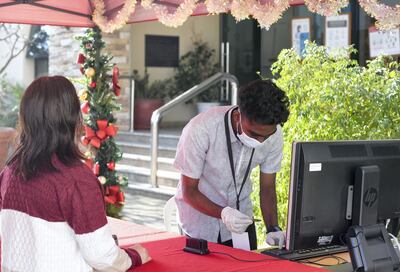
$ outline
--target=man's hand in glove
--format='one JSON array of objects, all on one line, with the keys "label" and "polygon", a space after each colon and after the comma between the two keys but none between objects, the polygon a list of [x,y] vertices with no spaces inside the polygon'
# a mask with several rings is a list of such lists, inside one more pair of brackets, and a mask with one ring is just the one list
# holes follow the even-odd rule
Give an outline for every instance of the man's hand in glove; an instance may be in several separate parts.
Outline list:
[{"label": "man's hand in glove", "polygon": [[267,243],[272,246],[279,246],[279,248],[282,248],[285,242],[286,238],[286,233],[282,231],[279,227],[272,227],[274,228],[269,228],[266,239],[266,243]]},{"label": "man's hand in glove", "polygon": [[237,210],[230,207],[226,207],[222,210],[221,214],[221,218],[224,224],[225,224],[229,231],[240,234],[244,232],[246,232],[245,231],[249,225],[253,223],[253,220],[248,216],[244,214]]}]

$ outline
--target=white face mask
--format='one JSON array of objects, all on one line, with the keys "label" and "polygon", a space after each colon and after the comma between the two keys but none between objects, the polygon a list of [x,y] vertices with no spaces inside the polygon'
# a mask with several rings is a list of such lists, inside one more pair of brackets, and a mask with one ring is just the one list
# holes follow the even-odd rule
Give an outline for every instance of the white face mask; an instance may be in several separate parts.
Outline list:
[{"label": "white face mask", "polygon": [[[241,117],[241,113],[240,115],[240,121],[238,125],[237,130],[237,136],[242,143],[247,146],[251,148],[256,148],[262,145],[265,142],[260,142],[257,140],[251,137],[250,137],[246,134],[245,134],[242,126]],[[243,133],[239,134],[239,124],[242,132]]]}]

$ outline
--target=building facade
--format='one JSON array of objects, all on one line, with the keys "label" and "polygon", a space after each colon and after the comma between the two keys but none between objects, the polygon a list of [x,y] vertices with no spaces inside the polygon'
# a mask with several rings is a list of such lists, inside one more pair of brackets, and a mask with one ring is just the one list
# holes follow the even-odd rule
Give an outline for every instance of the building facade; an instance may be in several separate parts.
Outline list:
[{"label": "building facade", "polygon": [[[177,64],[177,60],[193,48],[193,42],[200,40],[206,42],[216,53],[213,60],[221,66],[221,71],[230,72],[239,79],[240,85],[259,78],[259,74],[264,77],[272,77],[270,69],[282,49],[294,47],[298,47],[297,41],[300,37],[296,32],[306,33],[304,37],[322,45],[327,44],[334,37],[328,28],[327,18],[311,12],[299,0],[295,5],[291,6],[284,14],[282,18],[268,30],[262,29],[258,26],[257,21],[250,19],[238,22],[229,14],[190,17],[180,28],[168,28],[158,22],[143,22],[125,26],[122,30],[106,35],[107,49],[114,57],[114,62],[118,64],[122,75],[126,77],[120,80],[124,87],[120,100],[123,106],[123,110],[118,117],[122,129],[126,130],[130,129],[130,87],[129,78],[135,69],[141,76],[147,71],[150,82],[166,79],[173,77]],[[363,65],[370,59],[369,29],[375,22],[360,7],[356,0],[351,0],[349,5],[340,13],[347,16],[345,22],[333,22],[330,26],[339,26],[336,34],[342,34],[342,39],[347,37],[347,45],[353,44],[358,51],[353,57]],[[49,39],[49,73],[76,77],[80,76],[78,67],[74,62],[79,50],[79,43],[70,37],[82,33],[82,29],[60,27],[53,29]],[[181,124],[186,122],[197,113],[192,104],[185,104],[164,118],[162,122]],[[219,98],[225,102],[229,102],[229,94]],[[199,83],[193,81],[193,86]]]}]

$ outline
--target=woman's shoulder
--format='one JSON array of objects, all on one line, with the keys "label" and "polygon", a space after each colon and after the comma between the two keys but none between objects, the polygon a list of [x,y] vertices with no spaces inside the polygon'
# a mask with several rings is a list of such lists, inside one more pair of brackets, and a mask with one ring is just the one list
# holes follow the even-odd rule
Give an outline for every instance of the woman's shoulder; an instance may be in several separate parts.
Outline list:
[{"label": "woman's shoulder", "polygon": [[98,181],[97,177],[93,173],[86,164],[79,160],[77,160],[72,162],[67,165],[61,162],[62,161],[57,161],[56,166],[58,174],[63,178],[65,182],[67,182],[71,185],[85,186],[88,185],[97,185]]}]

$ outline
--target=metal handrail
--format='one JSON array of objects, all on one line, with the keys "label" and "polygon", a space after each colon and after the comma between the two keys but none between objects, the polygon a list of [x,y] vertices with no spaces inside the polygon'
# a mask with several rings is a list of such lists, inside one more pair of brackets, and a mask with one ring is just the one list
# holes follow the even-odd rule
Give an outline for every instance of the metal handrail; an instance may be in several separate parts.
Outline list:
[{"label": "metal handrail", "polygon": [[232,85],[231,100],[232,105],[237,105],[237,100],[238,80],[234,75],[225,73],[217,73],[199,84],[191,88],[185,92],[170,101],[166,104],[154,111],[151,118],[151,171],[150,182],[153,187],[158,187],[157,178],[157,174],[158,164],[157,166],[158,150],[159,124],[161,118],[172,109],[176,106],[183,103],[188,101],[197,95],[201,93],[211,87],[211,86],[224,80]]}]

